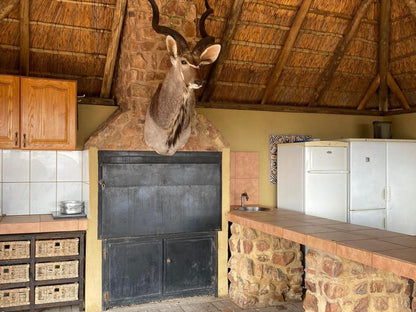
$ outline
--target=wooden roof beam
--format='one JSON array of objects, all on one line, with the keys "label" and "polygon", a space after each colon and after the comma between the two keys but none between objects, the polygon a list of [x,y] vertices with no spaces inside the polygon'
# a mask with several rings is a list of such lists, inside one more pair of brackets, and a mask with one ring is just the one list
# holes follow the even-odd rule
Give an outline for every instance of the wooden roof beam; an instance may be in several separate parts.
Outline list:
[{"label": "wooden roof beam", "polygon": [[390,73],[389,71],[387,74],[387,84],[388,86],[391,90],[397,97],[405,110],[410,110],[410,106],[404,94],[395,80]]},{"label": "wooden roof beam", "polygon": [[20,75],[27,76],[29,75],[29,45],[29,0],[20,0]]},{"label": "wooden roof beam", "polygon": [[359,105],[357,108],[357,110],[363,110],[371,97],[376,91],[380,84],[380,76],[378,73],[377,75],[370,85],[364,96]]},{"label": "wooden roof beam", "polygon": [[240,18],[244,1],[245,0],[234,0],[230,15],[228,18],[227,23],[221,42],[221,51],[219,56],[216,62],[212,66],[211,71],[207,80],[207,84],[205,88],[201,97],[201,101],[208,101],[211,97],[214,91],[216,83],[221,75],[225,62],[227,59],[231,45],[231,42],[234,37],[238,22]]},{"label": "wooden roof beam", "polygon": [[304,0],[296,15],[293,23],[290,29],[284,45],[282,49],[278,59],[270,77],[270,79],[262,99],[261,104],[264,104],[268,102],[276,87],[280,78],[283,68],[287,61],[289,55],[292,49],[299,32],[301,26],[303,22],[310,7],[312,0]]},{"label": "wooden roof beam", "polygon": [[380,17],[380,23],[379,25],[380,29],[379,52],[379,73],[380,77],[379,98],[379,111],[384,112],[388,112],[388,90],[387,77],[389,70],[389,44],[390,28],[391,0],[381,0]]},{"label": "wooden roof beam", "polygon": [[109,46],[107,52],[106,64],[105,65],[103,80],[101,88],[100,97],[104,98],[108,98],[110,96],[112,83],[118,51],[121,34],[126,8],[127,0],[118,0],[116,4],[113,20],[112,27],[112,33]]},{"label": "wooden roof beam", "polygon": [[7,16],[19,2],[19,0],[4,0],[0,2],[0,20]]},{"label": "wooden roof beam", "polygon": [[311,107],[316,106],[319,102],[322,96],[328,88],[335,72],[339,65],[342,59],[349,44],[355,35],[358,30],[362,19],[373,0],[363,0],[356,13],[353,19],[346,30],[346,34],[343,38],[338,44],[329,62],[329,64],[322,74],[321,79],[317,87],[313,97],[310,102],[309,106]]}]

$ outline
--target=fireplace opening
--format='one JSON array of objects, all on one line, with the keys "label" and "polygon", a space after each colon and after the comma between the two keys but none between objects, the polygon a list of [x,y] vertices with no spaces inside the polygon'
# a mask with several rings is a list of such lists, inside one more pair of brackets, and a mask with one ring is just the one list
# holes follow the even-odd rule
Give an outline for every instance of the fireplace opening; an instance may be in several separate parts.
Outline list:
[{"label": "fireplace opening", "polygon": [[178,152],[173,156],[161,156],[153,152],[119,151],[98,151],[99,172],[98,211],[98,235],[103,241],[103,307],[107,309],[113,307],[164,299],[198,295],[217,295],[217,231],[221,229],[221,152]]}]

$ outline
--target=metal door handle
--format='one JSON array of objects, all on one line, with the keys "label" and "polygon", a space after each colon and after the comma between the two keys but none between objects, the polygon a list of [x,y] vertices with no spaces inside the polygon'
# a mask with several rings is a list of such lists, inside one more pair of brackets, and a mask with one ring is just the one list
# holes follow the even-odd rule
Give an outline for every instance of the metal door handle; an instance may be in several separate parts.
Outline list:
[{"label": "metal door handle", "polygon": [[26,134],[23,134],[23,147],[26,147]]},{"label": "metal door handle", "polygon": [[105,189],[105,185],[106,186],[104,181],[103,180],[99,180],[98,183],[99,185],[102,189],[103,191]]},{"label": "metal door handle", "polygon": [[168,263],[168,264],[172,262],[170,258],[167,258],[166,262]]}]

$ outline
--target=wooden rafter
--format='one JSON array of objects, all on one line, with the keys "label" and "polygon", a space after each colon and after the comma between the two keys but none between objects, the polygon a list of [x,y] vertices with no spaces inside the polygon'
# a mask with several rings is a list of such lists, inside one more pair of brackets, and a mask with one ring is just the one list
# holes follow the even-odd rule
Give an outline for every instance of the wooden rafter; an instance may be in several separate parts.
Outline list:
[{"label": "wooden rafter", "polygon": [[380,77],[379,98],[379,111],[384,112],[388,112],[388,92],[387,77],[389,69],[389,47],[390,25],[390,20],[391,4],[390,0],[381,0],[380,17],[380,25],[379,56],[379,73]]},{"label": "wooden rafter", "polygon": [[357,110],[363,110],[371,97],[376,91],[380,84],[380,76],[378,73],[377,75],[370,85],[365,94],[358,107],[357,106]]},{"label": "wooden rafter", "polygon": [[391,72],[388,72],[387,77],[387,82],[388,86],[391,90],[397,97],[402,105],[404,109],[409,110],[410,108],[410,106],[404,94],[395,80],[390,73]]},{"label": "wooden rafter", "polygon": [[29,0],[21,0],[20,3],[20,75],[28,76],[29,74],[29,16]]},{"label": "wooden rafter", "polygon": [[0,19],[5,18],[19,2],[19,0],[2,0],[0,3]]},{"label": "wooden rafter", "polygon": [[115,66],[121,34],[126,8],[127,0],[118,0],[116,6],[113,19],[112,28],[112,33],[109,46],[107,51],[107,55],[102,85],[100,95],[100,97],[107,98],[110,96],[111,89]]},{"label": "wooden rafter", "polygon": [[214,90],[216,82],[220,76],[226,60],[228,56],[231,45],[231,42],[234,36],[241,13],[244,2],[244,0],[234,0],[230,15],[227,21],[227,23],[223,37],[221,41],[221,52],[216,62],[213,64],[207,84],[201,98],[203,102],[209,100]]},{"label": "wooden rafter", "polygon": [[343,38],[338,44],[333,55],[332,56],[327,67],[324,71],[321,76],[321,80],[319,83],[313,98],[310,102],[309,106],[316,106],[319,102],[322,96],[325,92],[329,86],[334,74],[340,63],[349,44],[355,35],[360,25],[362,19],[373,0],[363,0],[356,13],[353,19],[346,30],[346,34]]},{"label": "wooden rafter", "polygon": [[305,18],[311,4],[312,0],[303,0],[302,4],[297,13],[293,23],[280,54],[275,66],[270,77],[270,79],[262,99],[261,104],[267,103],[271,96],[278,83],[281,74],[297,37],[301,26]]}]

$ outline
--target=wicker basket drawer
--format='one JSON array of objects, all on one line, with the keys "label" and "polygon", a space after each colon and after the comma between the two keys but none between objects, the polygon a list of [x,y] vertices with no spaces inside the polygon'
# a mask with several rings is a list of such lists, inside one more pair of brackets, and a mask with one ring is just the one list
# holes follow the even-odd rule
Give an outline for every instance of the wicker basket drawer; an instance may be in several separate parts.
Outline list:
[{"label": "wicker basket drawer", "polygon": [[79,263],[76,259],[75,261],[54,262],[46,263],[37,263],[35,271],[35,280],[50,280],[57,279],[74,278],[78,277],[78,271]]},{"label": "wicker basket drawer", "polygon": [[73,239],[67,239],[45,240],[36,240],[36,257],[49,257],[64,256],[79,255],[79,238],[75,238]]},{"label": "wicker basket drawer", "polygon": [[70,301],[74,301],[78,300],[78,289],[79,287],[77,282],[72,284],[68,284],[47,286],[39,286],[35,288],[35,304],[39,304],[59,302]]},{"label": "wicker basket drawer", "polygon": [[8,242],[0,242],[0,260],[19,259],[26,259],[30,257],[30,241],[10,241]]},{"label": "wicker basket drawer", "polygon": [[29,264],[25,264],[21,265],[14,265],[0,266],[0,284],[11,283],[28,282],[29,280]]},{"label": "wicker basket drawer", "polygon": [[29,292],[30,288],[18,288],[16,289],[4,290],[0,290],[0,307],[4,308],[6,307],[10,307],[28,305],[29,303]]}]

